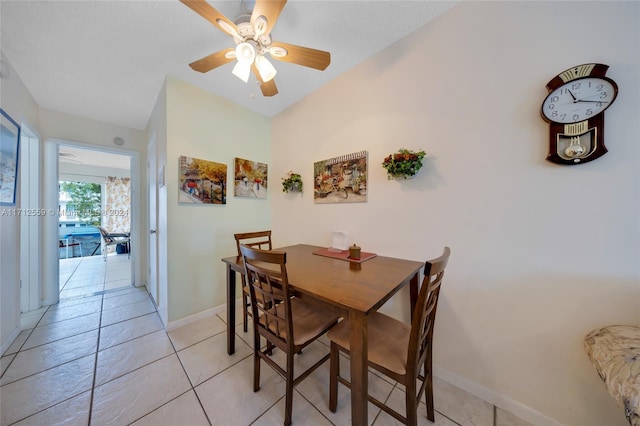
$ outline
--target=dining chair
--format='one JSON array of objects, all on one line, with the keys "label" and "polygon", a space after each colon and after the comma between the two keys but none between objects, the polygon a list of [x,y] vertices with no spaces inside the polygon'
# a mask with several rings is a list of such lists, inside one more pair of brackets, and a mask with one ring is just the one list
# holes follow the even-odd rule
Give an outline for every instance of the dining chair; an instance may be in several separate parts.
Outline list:
[{"label": "dining chair", "polygon": [[[254,393],[260,389],[260,361],[262,360],[276,371],[286,381],[285,410],[284,425],[291,425],[292,416],[293,388],[322,364],[329,359],[329,353],[294,379],[294,357],[304,348],[317,339],[338,323],[339,316],[323,307],[293,296],[288,281],[285,252],[254,249],[244,245],[240,245],[245,268],[246,281],[249,288],[254,324]],[[282,350],[286,357],[286,361],[283,369],[270,355],[275,347]],[[260,337],[266,338],[267,345],[261,350]]]},{"label": "dining chair", "polygon": [[102,244],[102,252],[105,263],[107,259],[107,248],[114,245],[123,244],[126,246],[127,254],[130,259],[130,233],[111,233],[101,226],[95,226],[100,231]]},{"label": "dining chair", "polygon": [[[435,259],[427,261],[424,268],[424,276],[410,325],[378,312],[371,314],[368,319],[368,363],[370,367],[405,386],[405,417],[370,395],[368,400],[401,422],[408,425],[416,425],[419,402],[425,392],[427,418],[434,423],[432,371],[433,330],[439,294],[445,269],[450,255],[450,247],[445,247],[442,255]],[[336,412],[339,382],[350,388],[350,383],[340,375],[339,358],[340,351],[349,354],[350,342],[349,321],[345,320],[328,332],[327,336],[330,340],[330,396],[329,407],[332,412]],[[419,390],[416,383],[420,383]]]},{"label": "dining chair", "polygon": [[[234,234],[237,250],[237,255],[241,257],[240,244],[244,244],[252,248],[256,248],[264,250],[272,250],[272,245],[271,236],[272,232],[270,229],[265,231],[259,231],[243,233],[238,233]],[[243,331],[248,332],[248,317],[252,315],[249,309],[250,303],[249,291],[245,279],[244,275],[242,275],[241,280],[242,284],[243,302]]]}]

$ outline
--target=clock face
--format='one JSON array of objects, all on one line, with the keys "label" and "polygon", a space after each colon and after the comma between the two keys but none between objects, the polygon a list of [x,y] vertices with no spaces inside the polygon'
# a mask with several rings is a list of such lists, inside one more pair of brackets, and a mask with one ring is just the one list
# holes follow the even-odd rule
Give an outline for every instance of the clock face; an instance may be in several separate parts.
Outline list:
[{"label": "clock face", "polygon": [[567,82],[550,93],[543,102],[542,109],[543,115],[550,121],[563,124],[570,123],[574,123],[587,120],[601,113],[612,104],[617,95],[617,87],[613,81],[607,78],[586,77]]}]

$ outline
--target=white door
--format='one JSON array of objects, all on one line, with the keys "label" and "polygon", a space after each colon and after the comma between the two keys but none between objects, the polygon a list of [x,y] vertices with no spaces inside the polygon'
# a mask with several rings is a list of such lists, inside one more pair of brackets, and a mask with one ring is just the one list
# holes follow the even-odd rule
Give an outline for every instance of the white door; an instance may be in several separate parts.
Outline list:
[{"label": "white door", "polygon": [[158,299],[159,292],[158,289],[157,268],[158,262],[157,225],[157,197],[158,183],[164,180],[164,176],[159,176],[157,169],[157,158],[155,136],[153,136],[148,144],[147,153],[148,162],[147,165],[148,192],[149,232],[148,239],[149,255],[148,263],[149,267],[148,278],[148,290],[157,306],[163,302]]}]

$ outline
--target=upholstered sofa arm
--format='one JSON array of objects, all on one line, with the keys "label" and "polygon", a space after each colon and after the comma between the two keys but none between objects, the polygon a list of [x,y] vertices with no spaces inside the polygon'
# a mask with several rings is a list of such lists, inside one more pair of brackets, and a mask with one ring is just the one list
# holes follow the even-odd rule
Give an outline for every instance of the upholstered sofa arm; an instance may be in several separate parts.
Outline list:
[{"label": "upholstered sofa arm", "polygon": [[604,382],[610,394],[624,410],[625,415],[630,425],[640,426],[640,327],[634,326],[613,325],[592,331],[586,336],[584,344],[588,355],[596,370]]}]

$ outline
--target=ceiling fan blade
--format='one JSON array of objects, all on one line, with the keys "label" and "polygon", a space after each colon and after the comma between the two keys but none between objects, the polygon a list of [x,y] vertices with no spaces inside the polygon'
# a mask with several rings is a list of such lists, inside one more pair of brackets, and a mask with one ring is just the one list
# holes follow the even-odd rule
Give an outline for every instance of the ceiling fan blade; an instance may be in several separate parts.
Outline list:
[{"label": "ceiling fan blade", "polygon": [[[237,35],[237,29],[236,25],[204,0],[179,0],[184,4],[224,32],[232,36]],[[221,25],[218,21],[225,22]],[[236,33],[235,34],[230,32],[230,30]]]},{"label": "ceiling fan blade", "polygon": [[[331,57],[329,52],[308,48],[280,42],[273,42],[271,46],[271,56],[275,59],[300,65],[320,70],[326,69],[330,63]],[[276,53],[281,49],[283,49],[287,52],[284,56]]]},{"label": "ceiling fan blade", "polygon": [[233,52],[236,50],[233,48],[228,48],[207,56],[188,65],[194,70],[203,73],[205,73],[211,70],[234,60],[236,58],[233,56],[229,57],[225,55],[229,52]]},{"label": "ceiling fan blade", "polygon": [[264,97],[271,97],[278,94],[277,87],[275,83],[275,79],[272,79],[266,82],[263,81],[255,64],[252,67],[253,72],[260,84],[261,91]]},{"label": "ceiling fan blade", "polygon": [[279,93],[275,83],[275,79],[271,79],[270,81],[261,83],[260,87],[262,92],[263,96],[267,97],[271,97]]},{"label": "ceiling fan blade", "polygon": [[264,35],[268,35],[271,31],[285,5],[287,0],[256,0],[251,17],[251,24],[255,29],[257,17],[264,16],[266,19],[266,27],[263,32]]}]

